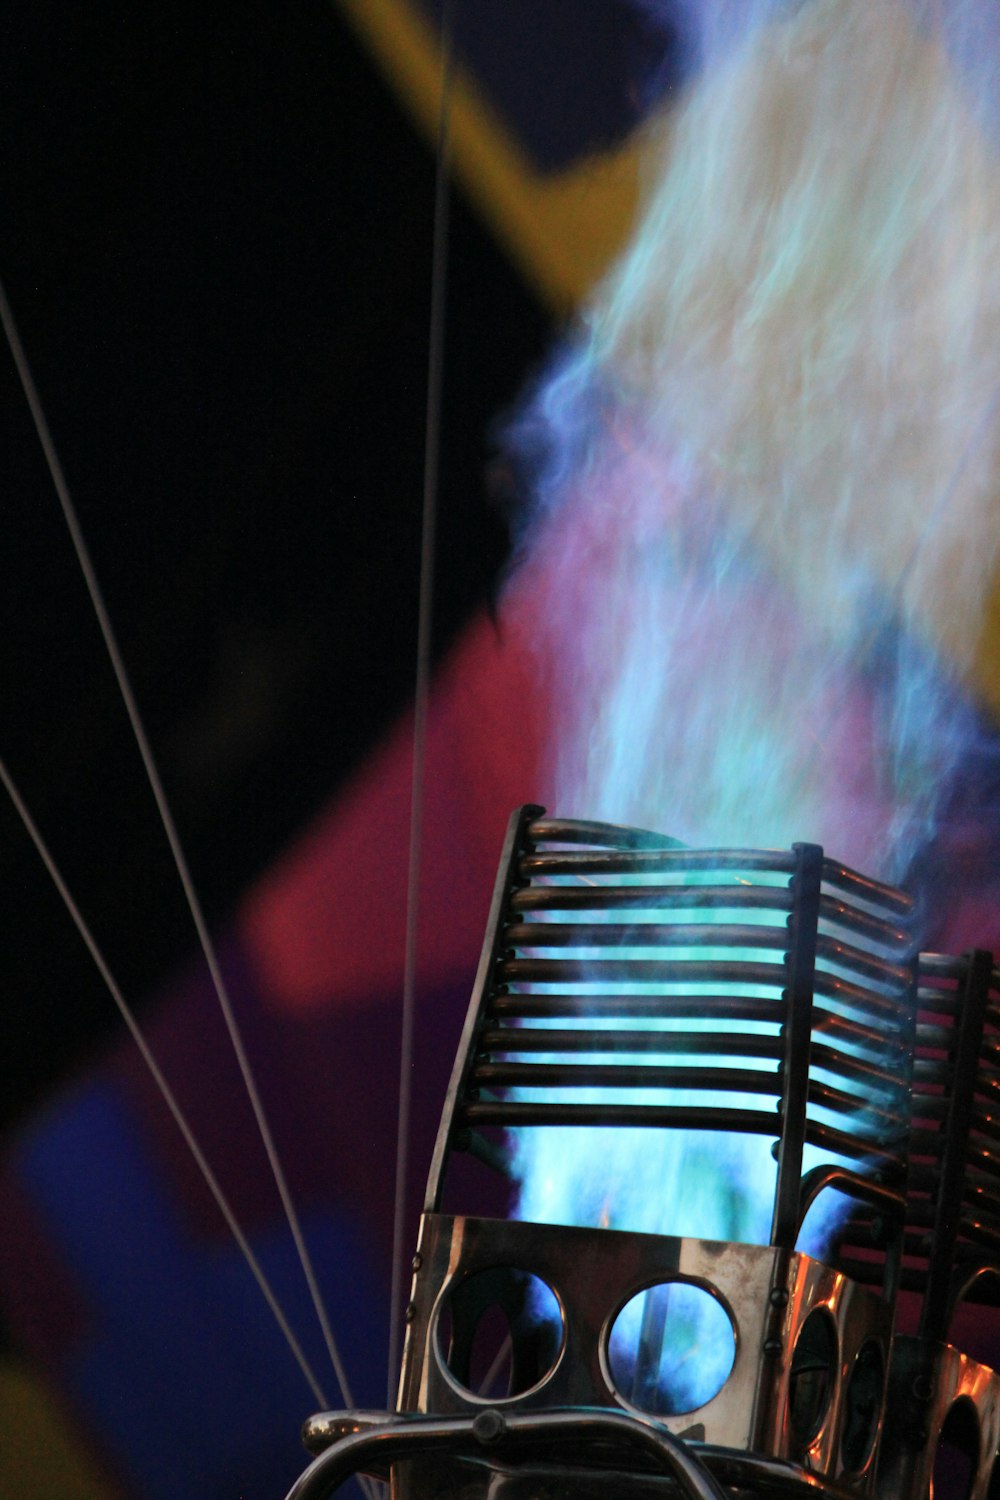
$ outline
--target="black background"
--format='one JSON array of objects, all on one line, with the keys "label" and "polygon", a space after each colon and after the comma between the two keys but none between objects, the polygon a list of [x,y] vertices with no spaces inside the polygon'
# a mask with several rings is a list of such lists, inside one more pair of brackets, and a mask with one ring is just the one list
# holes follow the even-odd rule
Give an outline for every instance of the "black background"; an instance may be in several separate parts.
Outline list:
[{"label": "black background", "polygon": [[[343,18],[325,0],[137,6],[10,0],[0,18],[0,268],[207,913],[216,923],[387,728],[412,693],[430,293],[434,161]],[[0,383],[4,557],[1,754],[19,784],[128,996],[140,1002],[194,949],[194,936],[63,520],[8,353],[1,353]],[[543,354],[551,333],[546,317],[499,247],[455,193],[451,213],[435,654],[494,586],[507,541],[486,482],[494,425]],[[3,1126],[10,1127],[103,1043],[117,1016],[10,807],[1,808]]]}]

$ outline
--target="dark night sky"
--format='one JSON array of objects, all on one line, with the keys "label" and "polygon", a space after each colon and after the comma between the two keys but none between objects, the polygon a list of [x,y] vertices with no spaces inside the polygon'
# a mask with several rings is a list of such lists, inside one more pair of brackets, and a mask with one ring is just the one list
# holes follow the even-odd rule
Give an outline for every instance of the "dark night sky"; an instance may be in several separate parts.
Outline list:
[{"label": "dark night sky", "polygon": [[[334,7],[323,0],[142,6],[9,0],[0,19],[0,272],[3,276],[204,902],[216,922],[354,766],[407,702],[413,672],[433,198],[433,159]],[[28,799],[127,993],[140,998],[194,950],[193,936],[56,500],[7,351],[0,354],[4,515],[2,755]],[[436,651],[492,588],[507,540],[485,494],[491,425],[545,351],[548,321],[499,248],[459,199],[452,213]],[[3,963],[4,1122],[10,1125],[91,1053],[115,1023],[110,1004],[10,808],[0,809],[0,885],[6,918]]]}]

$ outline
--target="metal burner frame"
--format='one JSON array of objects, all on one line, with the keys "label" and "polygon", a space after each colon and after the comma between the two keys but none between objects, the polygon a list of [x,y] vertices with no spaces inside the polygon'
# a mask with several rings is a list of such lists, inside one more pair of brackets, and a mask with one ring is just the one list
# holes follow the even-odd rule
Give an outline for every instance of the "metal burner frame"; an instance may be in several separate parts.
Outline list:
[{"label": "metal burner frame", "polygon": [[[504,1131],[514,1128],[627,1126],[762,1134],[773,1140],[777,1166],[770,1243],[792,1251],[805,1214],[819,1193],[833,1187],[867,1204],[870,1235],[890,1252],[885,1269],[892,1293],[902,1247],[916,974],[913,899],[824,857],[818,845],[798,844],[791,851],[690,850],[662,836],[599,824],[545,818],[540,807],[515,812],[508,829],[477,977],[432,1161],[424,1211],[439,1211],[450,1155],[461,1149],[504,1171]],[[802,1175],[806,1143],[828,1154],[828,1162]],[[659,1091],[662,1102],[625,1103],[622,1092]],[[735,1107],[720,1100],[750,1095],[770,1108]],[[559,1096],[583,1089],[605,1095],[582,1104]],[[673,1091],[683,1091],[685,1103],[669,1102]],[[612,1024],[594,1031],[595,1018]]]},{"label": "metal burner frame", "polygon": [[[957,1426],[970,1448],[968,1500],[985,1500],[1000,1480],[1000,1376],[946,1341],[955,1315],[969,1297],[1000,1293],[1000,980],[989,953],[954,959],[916,952],[914,901],[798,843],[790,851],[690,850],[663,835],[550,817],[531,805],[511,816],[481,959],[431,1164],[412,1283],[397,1413],[322,1413],[306,1424],[306,1446],[319,1455],[292,1493],[293,1500],[321,1500],[357,1467],[390,1479],[395,1500],[430,1500],[441,1494],[502,1500],[623,1495],[718,1500],[726,1493],[923,1500],[931,1483],[937,1439]],[[544,1129],[745,1132],[769,1138],[776,1163],[767,1246],[604,1228],[537,1224],[441,1211],[459,1153],[507,1174],[509,1132]],[[631,1297],[662,1280],[703,1287],[729,1312],[738,1350],[730,1377],[697,1411],[651,1417],[615,1379],[608,1351],[613,1320]],[[536,1276],[554,1291],[562,1324],[558,1348],[545,1357],[512,1320],[511,1387],[502,1400],[477,1393],[469,1373],[469,1350],[489,1297],[473,1291],[483,1277],[509,1313],[525,1276]],[[807,1210],[830,1189],[852,1199],[852,1216],[819,1262],[796,1248]],[[910,1336],[895,1329],[901,1294],[918,1308]],[[816,1327],[831,1352],[817,1388]],[[802,1391],[816,1420],[802,1426]]]}]

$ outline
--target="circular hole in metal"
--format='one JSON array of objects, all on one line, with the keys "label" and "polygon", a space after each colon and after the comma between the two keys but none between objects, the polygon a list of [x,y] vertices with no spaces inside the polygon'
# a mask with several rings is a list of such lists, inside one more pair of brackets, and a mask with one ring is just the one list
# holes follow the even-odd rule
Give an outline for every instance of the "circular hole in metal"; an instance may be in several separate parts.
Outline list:
[{"label": "circular hole in metal", "polygon": [[974,1406],[968,1400],[960,1399],[952,1405],[942,1425],[935,1451],[930,1494],[930,1500],[967,1500],[977,1476],[980,1443],[979,1422]]},{"label": "circular hole in metal", "polygon": [[633,1405],[654,1415],[677,1415],[694,1411],[713,1398],[725,1383],[733,1367],[737,1347],[731,1317],[719,1299],[702,1286],[676,1280],[659,1283],[632,1297],[619,1312],[608,1337],[608,1366],[615,1389]]},{"label": "circular hole in metal", "polygon": [[876,1340],[870,1339],[863,1344],[854,1361],[846,1388],[843,1407],[843,1431],[841,1447],[844,1467],[850,1472],[858,1473],[867,1465],[873,1452],[878,1431],[884,1384],[884,1361],[881,1347]]},{"label": "circular hole in metal", "polygon": [[790,1368],[788,1405],[790,1429],[794,1441],[801,1447],[807,1447],[818,1434],[828,1411],[833,1389],[838,1361],[838,1342],[836,1328],[831,1316],[825,1308],[816,1308],[806,1319],[797,1338]]},{"label": "circular hole in metal", "polygon": [[554,1367],[562,1347],[563,1321],[558,1300],[549,1285],[531,1273],[508,1267],[496,1267],[467,1276],[453,1284],[440,1306],[436,1322],[437,1355],[456,1381],[474,1396],[491,1402],[516,1397],[540,1383]]}]

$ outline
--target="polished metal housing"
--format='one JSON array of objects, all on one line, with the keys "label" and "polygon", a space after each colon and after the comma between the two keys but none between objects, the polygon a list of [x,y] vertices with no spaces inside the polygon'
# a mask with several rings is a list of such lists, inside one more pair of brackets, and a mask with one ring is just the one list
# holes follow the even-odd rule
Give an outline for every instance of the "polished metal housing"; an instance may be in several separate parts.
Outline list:
[{"label": "polished metal housing", "polygon": [[[423,1221],[414,1279],[400,1397],[400,1409],[445,1414],[473,1413],[488,1408],[606,1407],[648,1415],[627,1386],[615,1381],[608,1341],[617,1314],[630,1298],[652,1285],[681,1282],[703,1288],[717,1298],[731,1319],[735,1344],[733,1369],[716,1395],[698,1409],[658,1419],[667,1430],[687,1440],[790,1460],[836,1477],[848,1475],[867,1493],[881,1404],[868,1415],[866,1431],[851,1445],[849,1432],[860,1420],[850,1376],[864,1350],[874,1351],[880,1371],[887,1367],[892,1313],[885,1300],[809,1256],[768,1247],[625,1233],[607,1230],[427,1215]],[[456,1292],[503,1267],[514,1281],[535,1276],[554,1291],[562,1318],[561,1336],[549,1359],[537,1364],[530,1326],[512,1322],[512,1394],[500,1401],[465,1384],[454,1354],[475,1336],[475,1324],[487,1309],[480,1305],[456,1306]],[[817,1370],[809,1336],[807,1322],[816,1316],[829,1325],[828,1364]],[[529,1344],[520,1358],[519,1335]]]},{"label": "polished metal housing", "polygon": [[[682,1493],[695,1500],[730,1492],[926,1500],[944,1453],[964,1463],[963,1500],[996,1500],[995,1458],[1000,1437],[1000,1378],[947,1339],[968,1299],[993,1295],[1000,1265],[1000,987],[990,954],[955,959],[916,953],[914,902],[905,894],[842,866],[810,844],[783,851],[687,849],[663,835],[549,817],[530,806],[513,814],[503,849],[482,955],[433,1157],[414,1265],[397,1413],[322,1413],[307,1423],[306,1444],[319,1456],[293,1493],[300,1500],[320,1500],[345,1472],[344,1447],[391,1481],[396,1500],[569,1500]],[[754,1245],[591,1225],[533,1224],[503,1216],[512,1132],[622,1128],[758,1134],[769,1141],[777,1167],[769,1184],[770,1243]],[[610,1342],[616,1318],[634,1295],[662,1285],[696,1287],[722,1308],[732,1333],[732,1368],[714,1393],[692,1410],[660,1410],[642,1378],[643,1359],[655,1369],[668,1332],[644,1313],[634,1375],[616,1369]],[[796,1243],[808,1209],[828,1191],[845,1194],[852,1213],[820,1262]],[[470,1211],[465,1161],[481,1168],[501,1211]],[[475,1361],[483,1329],[490,1329],[503,1387]],[[531,1299],[538,1285],[548,1289],[550,1312],[544,1319]]]}]

